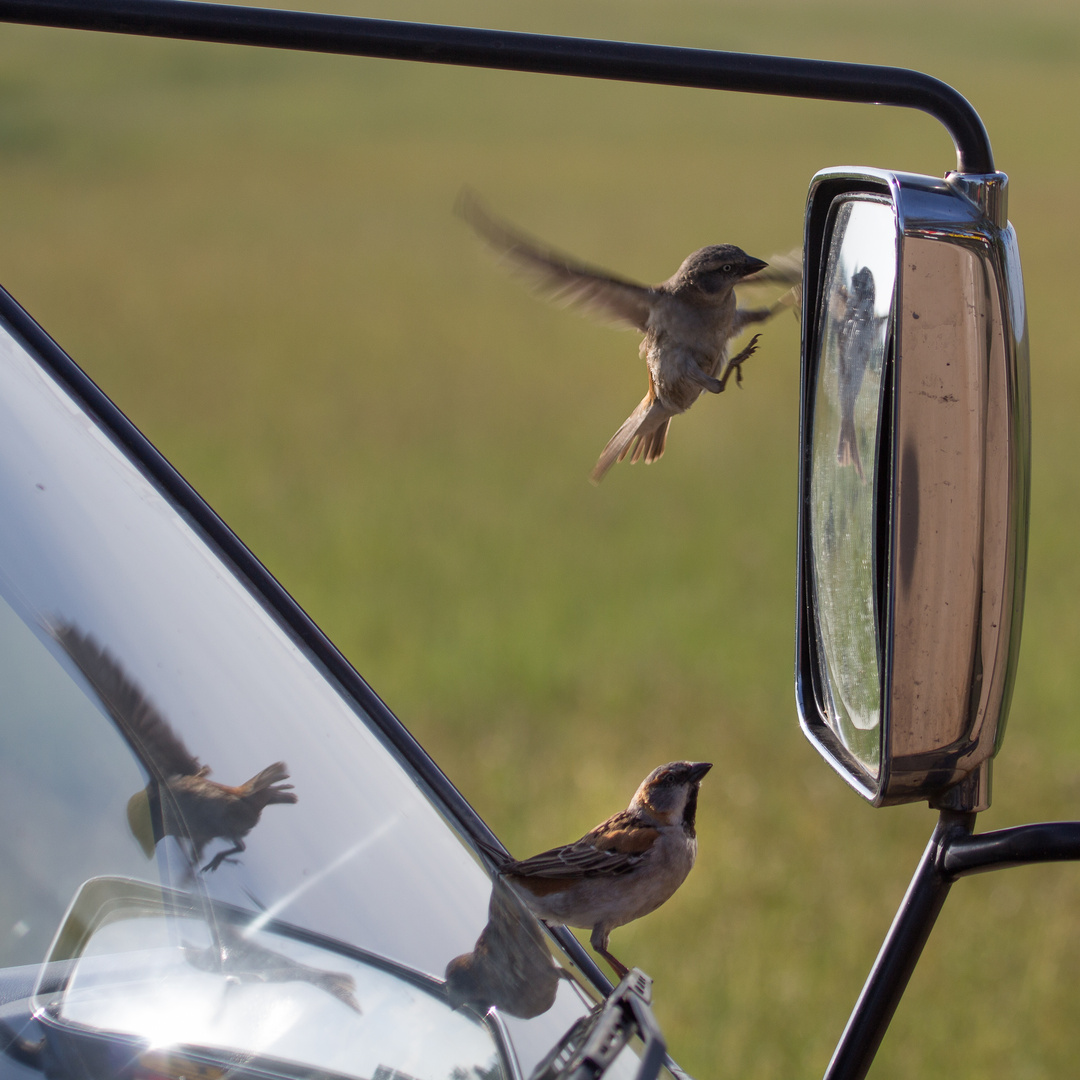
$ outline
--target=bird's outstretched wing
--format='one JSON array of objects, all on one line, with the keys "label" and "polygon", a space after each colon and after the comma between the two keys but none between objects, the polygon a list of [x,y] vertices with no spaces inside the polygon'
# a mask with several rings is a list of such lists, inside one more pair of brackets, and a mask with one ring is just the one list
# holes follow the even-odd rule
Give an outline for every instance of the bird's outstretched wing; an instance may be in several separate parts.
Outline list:
[{"label": "bird's outstretched wing", "polygon": [[161,780],[174,776],[199,774],[203,769],[198,759],[193,756],[165,718],[134,681],[130,679],[119,662],[91,636],[69,622],[50,623],[46,628],[77,666],[133,751],[150,773]]},{"label": "bird's outstretched wing", "polygon": [[492,216],[473,192],[466,189],[457,200],[457,211],[487,243],[549,299],[577,307],[612,325],[646,332],[650,310],[650,303],[655,294],[652,288],[611,274],[604,270],[586,265],[539,242]]},{"label": "bird's outstretched wing", "polygon": [[640,863],[659,835],[657,829],[644,823],[627,811],[621,811],[588,833],[575,843],[547,851],[508,866],[506,872],[515,876],[552,879],[577,877],[583,874],[616,875],[627,873]]},{"label": "bird's outstretched wing", "polygon": [[770,255],[765,268],[754,274],[748,276],[738,283],[737,288],[743,288],[761,284],[797,286],[801,284],[803,271],[802,260],[803,255],[801,246],[786,253]]},{"label": "bird's outstretched wing", "polygon": [[801,318],[803,286],[802,248],[795,248],[789,252],[770,256],[767,267],[757,273],[747,277],[736,285],[741,297],[744,289],[753,293],[755,286],[767,286],[788,285],[789,289],[766,309],[760,309],[773,317],[785,308],[791,309],[797,318]]}]

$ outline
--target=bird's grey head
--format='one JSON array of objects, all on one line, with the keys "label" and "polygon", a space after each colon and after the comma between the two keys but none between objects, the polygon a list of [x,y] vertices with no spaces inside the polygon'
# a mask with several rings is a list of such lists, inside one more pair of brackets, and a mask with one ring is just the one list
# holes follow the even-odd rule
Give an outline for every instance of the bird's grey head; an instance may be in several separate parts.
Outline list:
[{"label": "bird's grey head", "polygon": [[668,284],[675,291],[691,289],[710,296],[727,292],[740,280],[765,268],[768,264],[762,260],[750,256],[735,245],[711,245],[696,251],[687,257]]},{"label": "bird's grey head", "polygon": [[873,273],[869,268],[864,266],[855,273],[852,282],[852,294],[856,300],[869,304],[873,304],[875,300],[875,285]]},{"label": "bird's grey head", "polygon": [[665,824],[677,824],[680,820],[690,833],[694,836],[698,793],[701,780],[712,767],[711,763],[703,762],[677,761],[661,766],[651,772],[639,787],[630,806],[643,811]]}]

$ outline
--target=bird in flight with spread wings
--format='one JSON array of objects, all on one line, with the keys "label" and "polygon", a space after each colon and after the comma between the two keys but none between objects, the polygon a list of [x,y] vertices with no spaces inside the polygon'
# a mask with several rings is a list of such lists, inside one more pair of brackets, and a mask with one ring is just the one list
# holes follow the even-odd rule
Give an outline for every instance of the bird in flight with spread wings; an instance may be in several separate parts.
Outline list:
[{"label": "bird in flight with spread wings", "polygon": [[[465,190],[458,201],[458,211],[496,252],[552,300],[571,304],[618,327],[635,329],[644,335],[639,350],[648,370],[647,394],[606,444],[590,476],[597,484],[614,464],[629,456],[631,463],[656,461],[664,454],[670,420],[688,409],[704,391],[722,393],[732,373],[742,382],[742,365],[757,350],[758,335],[732,357],[731,344],[746,327],[763,322],[782,309],[797,303],[801,269],[785,256],[770,274],[769,264],[728,243],[706,246],[690,254],[671,277],[655,286],[644,285],[585,264],[542,244],[492,215],[474,193]],[[771,307],[739,308],[734,289],[739,284],[779,282],[795,286]]]},{"label": "bird in flight with spread wings", "polygon": [[256,826],[266,805],[297,803],[284,762],[271,764],[240,786],[229,786],[207,779],[211,770],[190,753],[177,732],[126,671],[118,659],[72,623],[56,622],[46,628],[76,665],[104,709],[151,778],[145,789],[135,794],[128,803],[128,824],[148,857],[167,834],[187,843],[193,868],[202,861],[204,848],[214,839],[228,840],[233,846],[216,854],[201,870],[215,871],[226,859],[245,850],[244,838]]}]

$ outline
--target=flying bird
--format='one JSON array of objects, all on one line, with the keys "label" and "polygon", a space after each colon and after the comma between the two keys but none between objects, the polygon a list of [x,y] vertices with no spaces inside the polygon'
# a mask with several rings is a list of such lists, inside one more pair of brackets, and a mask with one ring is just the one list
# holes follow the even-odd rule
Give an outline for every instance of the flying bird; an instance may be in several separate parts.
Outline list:
[{"label": "flying bird", "polygon": [[606,444],[590,476],[597,484],[614,464],[630,456],[631,463],[657,461],[664,452],[670,420],[688,409],[703,391],[721,394],[733,372],[738,385],[742,380],[742,364],[757,350],[758,334],[736,355],[730,356],[730,344],[749,325],[761,323],[794,300],[787,297],[767,308],[739,308],[733,288],[738,284],[773,280],[792,281],[789,268],[773,278],[762,273],[769,264],[730,244],[709,245],[690,254],[671,277],[658,285],[647,286],[580,262],[545,245],[492,216],[474,194],[466,190],[458,200],[459,212],[488,244],[553,300],[572,304],[618,327],[635,329],[644,335],[639,350],[649,372],[646,396]]},{"label": "flying bird", "polygon": [[263,946],[254,940],[250,931],[221,920],[214,927],[215,944],[204,949],[182,946],[185,959],[199,970],[222,975],[238,984],[306,982],[329,994],[357,1013],[362,1011],[355,995],[356,981],[349,973],[328,971],[308,965]]},{"label": "flying bird", "polygon": [[873,273],[869,267],[863,266],[853,275],[850,291],[842,285],[837,293],[837,303],[844,305],[836,317],[838,390],[840,414],[840,427],[837,450],[837,462],[842,466],[853,466],[860,481],[865,479],[859,452],[855,422],[855,408],[867,369],[872,366],[875,348],[879,346],[880,329],[886,320],[875,314],[876,288]]},{"label": "flying bird", "polygon": [[629,969],[608,951],[610,931],[652,912],[672,896],[690,872],[696,857],[696,812],[700,784],[712,763],[680,761],[657,767],[642,781],[626,810],[618,812],[573,843],[557,847],[524,860],[495,859],[498,870],[536,915],[548,922],[591,930],[590,942],[594,950],[606,959],[621,979]]},{"label": "flying bird", "polygon": [[79,669],[119,731],[151,777],[145,789],[132,796],[127,809],[130,828],[149,858],[158,842],[168,834],[188,842],[193,866],[202,861],[204,847],[216,838],[228,841],[234,846],[218,853],[201,870],[215,871],[227,857],[245,851],[244,837],[256,826],[266,805],[297,803],[291,784],[282,783],[290,776],[283,761],[272,764],[238,787],[227,786],[208,779],[211,770],[192,755],[170,724],[110,652],[71,623],[55,623],[46,628]]}]

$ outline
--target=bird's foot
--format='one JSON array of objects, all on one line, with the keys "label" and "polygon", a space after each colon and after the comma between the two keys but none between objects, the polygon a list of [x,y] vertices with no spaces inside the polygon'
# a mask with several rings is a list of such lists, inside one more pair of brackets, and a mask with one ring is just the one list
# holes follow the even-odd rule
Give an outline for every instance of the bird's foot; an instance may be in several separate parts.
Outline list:
[{"label": "bird's foot", "polygon": [[757,343],[761,335],[756,333],[747,346],[729,362],[726,370],[720,382],[720,388],[723,389],[734,370],[736,378],[736,383],[740,388],[743,381],[742,364],[757,351]]},{"label": "bird's foot", "polygon": [[232,857],[239,849],[231,849],[219,853],[208,863],[200,869],[202,873],[206,873],[215,871],[224,863],[236,865],[240,861]]},{"label": "bird's foot", "polygon": [[201,868],[200,873],[214,872],[224,863],[235,865],[239,865],[239,860],[235,858],[227,857],[223,855],[218,855],[210,862]]},{"label": "bird's foot", "polygon": [[628,974],[630,969],[628,968],[605,948],[597,948],[597,952],[605,959],[615,972],[618,980],[620,980]]}]

